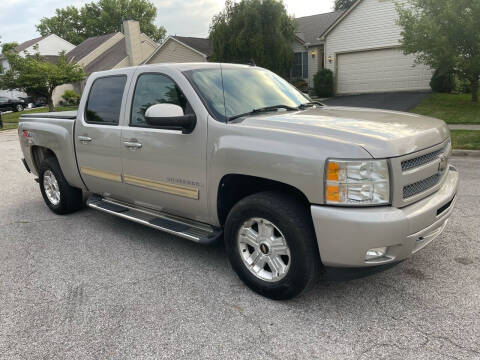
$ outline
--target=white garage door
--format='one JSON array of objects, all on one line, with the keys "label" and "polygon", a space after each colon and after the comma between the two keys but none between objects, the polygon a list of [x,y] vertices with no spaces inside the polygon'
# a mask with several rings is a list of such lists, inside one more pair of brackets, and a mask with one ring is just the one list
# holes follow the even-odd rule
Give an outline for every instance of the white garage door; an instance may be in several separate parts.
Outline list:
[{"label": "white garage door", "polygon": [[429,83],[433,72],[427,66],[414,64],[414,56],[405,56],[399,48],[341,54],[338,55],[337,60],[338,71],[337,78],[337,93],[342,94],[380,92],[430,89]]}]

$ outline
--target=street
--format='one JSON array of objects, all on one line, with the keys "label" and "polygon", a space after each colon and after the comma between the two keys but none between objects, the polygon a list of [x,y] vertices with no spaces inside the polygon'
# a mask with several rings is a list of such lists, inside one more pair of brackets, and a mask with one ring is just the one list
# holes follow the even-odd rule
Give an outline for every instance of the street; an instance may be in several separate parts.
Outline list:
[{"label": "street", "polygon": [[461,181],[456,208],[444,234],[423,250],[397,266],[371,276],[347,281],[321,281],[309,292],[291,301],[278,302],[266,299],[252,292],[238,279],[228,263],[222,244],[206,247],[112,216],[87,209],[68,216],[56,216],[45,205],[33,176],[24,170],[16,131],[4,131],[0,136],[0,359],[87,359],[91,358],[257,359],[480,359],[480,158],[454,157],[451,162],[460,170]]}]

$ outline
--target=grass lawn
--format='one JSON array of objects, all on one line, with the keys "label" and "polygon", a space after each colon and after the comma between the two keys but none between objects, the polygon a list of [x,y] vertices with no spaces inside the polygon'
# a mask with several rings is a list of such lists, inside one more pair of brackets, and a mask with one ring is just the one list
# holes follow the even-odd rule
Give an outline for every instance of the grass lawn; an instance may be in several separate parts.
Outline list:
[{"label": "grass lawn", "polygon": [[414,113],[430,116],[441,119],[450,124],[480,124],[480,103],[473,103],[471,100],[471,94],[442,94],[434,93],[411,111]]},{"label": "grass lawn", "polygon": [[480,130],[451,130],[451,135],[453,146],[453,148],[457,149],[468,150],[480,150]]},{"label": "grass lawn", "polygon": [[[35,113],[48,112],[48,108],[44,107],[46,108],[37,108],[33,109],[25,110],[21,112],[13,112],[6,114],[2,114],[3,126],[3,127],[0,131],[3,130],[13,129],[17,128],[18,124],[18,120],[21,115],[27,113]],[[64,111],[75,110],[78,108],[76,107],[57,107],[56,106],[55,111]]]}]

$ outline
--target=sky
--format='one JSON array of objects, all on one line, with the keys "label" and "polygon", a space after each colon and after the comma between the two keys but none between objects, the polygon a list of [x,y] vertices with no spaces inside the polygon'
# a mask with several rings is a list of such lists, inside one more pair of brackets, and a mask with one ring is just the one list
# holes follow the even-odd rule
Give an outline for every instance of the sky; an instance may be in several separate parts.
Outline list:
[{"label": "sky", "polygon": [[[2,0],[0,15],[0,42],[10,42],[14,41],[18,43],[40,36],[36,31],[35,26],[41,18],[53,16],[56,8],[61,8],[71,5],[79,7],[86,3],[94,0]],[[207,36],[211,17],[223,9],[225,0],[151,0],[157,8],[157,14],[156,25],[163,25],[167,30],[168,34],[173,35],[202,37]],[[333,0],[283,0],[289,13],[298,17],[333,11]]]}]

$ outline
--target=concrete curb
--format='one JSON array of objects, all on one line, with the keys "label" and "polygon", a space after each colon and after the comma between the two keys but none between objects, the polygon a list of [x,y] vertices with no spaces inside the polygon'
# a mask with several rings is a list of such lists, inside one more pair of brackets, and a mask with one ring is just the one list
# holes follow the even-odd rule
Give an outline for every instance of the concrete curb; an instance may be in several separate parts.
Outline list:
[{"label": "concrete curb", "polygon": [[448,125],[451,131],[452,130],[459,130],[476,131],[480,130],[480,125],[478,124],[450,124]]},{"label": "concrete curb", "polygon": [[480,157],[480,150],[468,150],[454,149],[452,153],[452,156],[461,157]]},{"label": "concrete curb", "polygon": [[13,128],[15,129],[1,130],[0,129],[0,134],[7,134],[16,133],[18,131],[17,128]]}]

